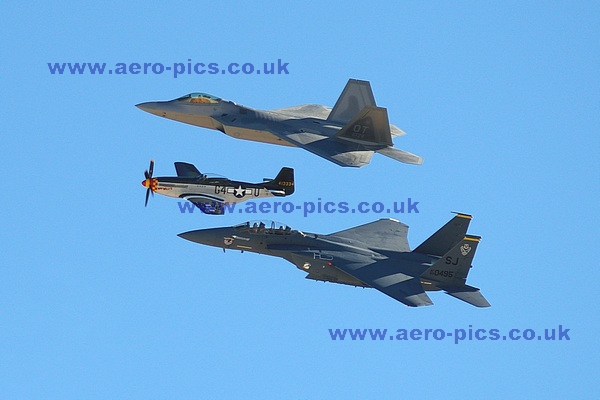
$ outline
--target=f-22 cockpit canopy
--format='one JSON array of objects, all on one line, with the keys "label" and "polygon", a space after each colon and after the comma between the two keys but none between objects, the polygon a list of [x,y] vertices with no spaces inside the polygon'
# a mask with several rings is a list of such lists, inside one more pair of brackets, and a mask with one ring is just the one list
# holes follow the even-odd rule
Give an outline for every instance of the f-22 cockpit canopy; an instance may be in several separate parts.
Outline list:
[{"label": "f-22 cockpit canopy", "polygon": [[181,97],[175,100],[182,102],[185,102],[197,104],[218,104],[222,99],[212,95],[198,92],[194,92]]},{"label": "f-22 cockpit canopy", "polygon": [[258,233],[275,234],[286,235],[296,231],[294,231],[288,226],[282,223],[270,220],[254,220],[250,221],[236,225],[233,228],[238,231],[246,233]]}]

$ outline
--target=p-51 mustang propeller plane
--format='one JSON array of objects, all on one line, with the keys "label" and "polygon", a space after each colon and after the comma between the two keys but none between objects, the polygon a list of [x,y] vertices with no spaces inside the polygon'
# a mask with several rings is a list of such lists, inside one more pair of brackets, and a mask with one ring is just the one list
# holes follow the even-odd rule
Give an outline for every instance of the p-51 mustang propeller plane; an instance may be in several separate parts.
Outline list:
[{"label": "p-51 mustang propeller plane", "polygon": [[434,304],[425,292],[442,290],[454,297],[477,307],[489,307],[490,305],[477,288],[467,285],[466,280],[480,237],[466,234],[471,219],[470,215],[458,214],[411,252],[407,239],[408,226],[394,219],[384,219],[331,234],[317,234],[305,233],[274,222],[249,222],[230,227],[197,230],[179,234],[182,238],[201,244],[217,247],[258,253],[284,258],[306,273],[306,278],[321,281],[374,288],[410,307],[426,306]]},{"label": "p-51 mustang propeller plane", "polygon": [[273,110],[258,110],[247,107],[204,93],[192,93],[174,100],[142,103],[135,106],[149,113],[196,126],[220,131],[231,137],[259,142],[302,148],[341,166],[350,167],[360,167],[369,164],[374,153],[379,153],[398,161],[413,164],[422,164],[422,157],[394,148],[392,138],[406,134],[401,129],[389,123],[387,109],[377,106],[369,82],[360,80],[350,79],[333,108],[312,104]]},{"label": "p-51 mustang propeller plane", "polygon": [[189,163],[179,162],[174,163],[177,173],[177,177],[153,177],[154,161],[152,160],[149,167],[145,172],[145,178],[142,182],[143,186],[147,188],[145,200],[146,206],[150,194],[158,193],[169,197],[182,198],[191,202],[205,214],[222,215],[225,211],[224,204],[230,204],[237,203],[252,199],[288,196],[294,192],[294,172],[292,168],[284,167],[274,179],[264,179],[262,183],[250,183],[230,180],[226,178],[201,174],[195,166]]}]

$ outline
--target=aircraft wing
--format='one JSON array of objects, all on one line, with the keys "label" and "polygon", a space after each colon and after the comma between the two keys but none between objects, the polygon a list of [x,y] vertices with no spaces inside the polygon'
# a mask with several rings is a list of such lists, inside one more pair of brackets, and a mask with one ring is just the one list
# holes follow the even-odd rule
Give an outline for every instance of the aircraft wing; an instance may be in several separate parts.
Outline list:
[{"label": "aircraft wing", "polygon": [[393,275],[382,278],[384,280],[373,285],[373,287],[408,306],[413,307],[428,306],[433,305],[433,303],[425,292],[419,278],[408,277],[406,280],[394,283],[398,279]]},{"label": "aircraft wing", "polygon": [[[419,165],[423,162],[422,158],[416,155],[389,146],[377,148],[371,151],[362,144],[349,140],[343,140],[338,137],[331,137],[315,132],[302,131],[300,132],[279,132],[270,130],[274,135],[288,142],[297,147],[302,148],[341,166],[348,167],[361,167],[370,163],[372,157],[375,152],[379,153],[400,162]],[[392,133],[390,139],[395,135]],[[400,135],[396,132],[396,136]]]},{"label": "aircraft wing", "polygon": [[[269,111],[279,114],[286,115],[292,118],[313,118],[327,120],[332,110],[330,107],[320,105],[308,104],[307,105],[303,105],[271,110]],[[405,135],[405,132],[394,124],[390,124],[390,132],[392,138]]]},{"label": "aircraft wing", "polygon": [[341,166],[348,167],[361,167],[370,163],[374,151],[368,150],[363,146],[357,143],[342,141],[332,137],[313,132],[278,132],[272,131],[273,134],[293,144]]},{"label": "aircraft wing", "polygon": [[331,111],[331,108],[325,106],[312,104],[308,104],[302,105],[278,109],[270,110],[275,113],[287,115],[294,118],[314,118],[326,120],[329,115]]},{"label": "aircraft wing", "polygon": [[217,200],[213,198],[201,196],[185,196],[185,200],[189,201],[193,204],[205,214],[216,215],[223,215],[225,210],[224,208],[224,204],[221,200]]},{"label": "aircraft wing", "polygon": [[[420,278],[400,272],[397,266],[389,259],[375,261],[370,257],[361,256],[351,259],[336,258],[335,251],[308,250],[305,245],[273,244],[267,246],[267,250],[285,252],[301,256],[300,262],[291,256],[286,258],[301,269],[307,258],[322,259],[329,259],[333,261],[323,268],[333,268],[337,270],[337,274],[328,273],[326,269],[317,268],[314,273],[312,269],[308,270],[307,278],[345,284],[375,288],[381,292],[406,305],[412,307],[428,306],[433,304],[423,287]],[[462,294],[456,290],[451,293],[449,289],[448,293],[459,298]],[[338,275],[341,270],[342,275]]]},{"label": "aircraft wing", "polygon": [[[247,130],[253,130],[260,131],[265,129],[275,137],[269,139],[269,143],[276,143],[276,139],[279,139],[278,145],[288,145],[302,148],[317,155],[341,166],[350,167],[360,167],[369,164],[374,152],[357,143],[339,140],[334,137],[327,136],[318,132],[310,132],[305,130],[291,131],[283,131],[272,129],[261,122],[254,123],[245,123],[239,126]],[[213,116],[215,120],[222,123],[226,132],[231,129],[231,121],[226,121],[219,117]]]},{"label": "aircraft wing", "polygon": [[368,264],[347,263],[332,263],[336,268],[355,278],[369,286],[374,288],[402,303],[408,306],[413,307],[428,306],[434,304],[424,290],[419,277],[414,277],[400,272],[394,271],[393,265],[390,265],[389,260],[384,260]]},{"label": "aircraft wing", "polygon": [[368,247],[373,249],[409,252],[410,249],[407,238],[409,226],[401,222],[394,219],[382,219],[327,235],[327,236],[338,237],[359,241],[366,244]]},{"label": "aircraft wing", "polygon": [[[351,261],[338,260],[333,262],[332,266],[360,281],[411,307],[426,306],[433,304],[425,292],[419,276],[415,277],[401,272],[398,267],[390,258],[382,259],[375,261],[371,259],[362,259],[358,258]],[[386,250],[409,252],[410,248],[407,240],[408,226],[396,220],[390,219],[381,219],[376,221],[327,235],[326,237],[347,239],[364,243],[368,248],[375,249],[379,252]]]},{"label": "aircraft wing", "polygon": [[[374,102],[364,100],[367,105],[360,109],[333,135],[324,131],[309,126],[305,126],[296,130],[282,132],[267,128],[272,134],[280,139],[309,151],[341,166],[360,167],[369,164],[374,152],[378,152],[397,161],[414,164],[422,164],[422,158],[413,154],[393,148],[392,133],[392,128],[389,124],[387,109],[374,106]],[[346,119],[341,117],[332,120],[330,115],[329,121],[333,121],[337,124]],[[404,133],[394,126],[394,132],[396,136]],[[340,103],[339,100],[331,114],[333,114]]]}]

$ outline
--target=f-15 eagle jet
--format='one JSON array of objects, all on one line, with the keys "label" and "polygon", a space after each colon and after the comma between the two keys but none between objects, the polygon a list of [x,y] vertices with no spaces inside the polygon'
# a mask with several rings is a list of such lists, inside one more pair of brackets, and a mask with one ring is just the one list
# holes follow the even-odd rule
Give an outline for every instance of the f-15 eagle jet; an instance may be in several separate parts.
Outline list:
[{"label": "f-15 eagle jet", "polygon": [[477,288],[467,285],[466,280],[480,237],[466,234],[472,216],[464,214],[458,214],[415,249],[411,251],[407,240],[408,226],[394,219],[384,219],[338,232],[326,235],[305,233],[274,222],[247,222],[236,226],[197,230],[179,234],[182,238],[198,243],[211,246],[252,252],[284,258],[306,273],[308,279],[365,287],[372,287],[410,307],[425,306],[434,304],[425,292],[442,290],[454,297],[478,307],[489,307],[490,305]]},{"label": "f-15 eagle jet", "polygon": [[389,124],[387,108],[377,107],[369,81],[350,79],[333,108],[320,105],[304,105],[266,111],[253,109],[204,93],[192,93],[171,101],[148,102],[135,105],[141,109],[155,115],[205,128],[217,130],[235,138],[280,145],[300,147],[341,166],[350,167],[361,167],[368,164],[375,152],[405,163],[422,164],[422,157],[394,148],[392,138],[406,134],[394,125]]},{"label": "f-15 eagle jet", "polygon": [[178,177],[153,177],[154,161],[151,160],[149,170],[145,170],[145,178],[142,182],[143,186],[147,188],[145,202],[146,206],[150,194],[158,193],[169,197],[182,198],[191,202],[203,212],[207,214],[222,215],[225,211],[224,205],[242,202],[246,200],[279,196],[279,197],[291,195],[294,191],[294,172],[292,168],[284,167],[274,179],[264,179],[262,183],[250,183],[230,180],[224,177],[212,176],[200,173],[194,165],[182,162],[174,162]]}]

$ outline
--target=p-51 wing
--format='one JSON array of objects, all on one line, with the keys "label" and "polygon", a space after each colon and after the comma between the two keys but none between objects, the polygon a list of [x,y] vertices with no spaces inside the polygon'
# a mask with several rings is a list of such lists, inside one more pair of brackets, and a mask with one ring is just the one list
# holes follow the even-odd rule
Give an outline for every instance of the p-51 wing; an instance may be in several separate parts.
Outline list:
[{"label": "p-51 wing", "polygon": [[213,198],[206,196],[192,195],[190,196],[185,196],[184,199],[192,203],[196,207],[206,214],[215,215],[223,215],[225,210],[224,203],[221,199]]}]

